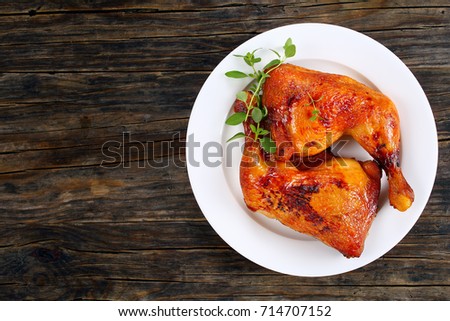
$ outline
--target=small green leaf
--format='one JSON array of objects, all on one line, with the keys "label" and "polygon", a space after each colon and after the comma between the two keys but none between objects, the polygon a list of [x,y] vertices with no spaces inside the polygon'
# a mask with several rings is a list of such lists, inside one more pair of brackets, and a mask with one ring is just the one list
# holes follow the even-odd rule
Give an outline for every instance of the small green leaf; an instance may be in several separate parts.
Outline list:
[{"label": "small green leaf", "polygon": [[236,134],[227,140],[227,142],[229,142],[246,136],[245,135],[243,132],[240,132]]},{"label": "small green leaf", "polygon": [[260,62],[262,59],[258,57],[253,57],[252,61],[254,64]]},{"label": "small green leaf", "polygon": [[309,118],[310,121],[315,121],[317,119],[317,115],[315,115]]},{"label": "small green leaf", "polygon": [[256,92],[257,86],[257,85],[258,84],[254,83],[250,86],[250,90],[254,92],[255,90]]},{"label": "small green leaf", "polygon": [[257,131],[256,127],[252,124],[250,124],[251,131],[256,134],[257,132]]},{"label": "small green leaf", "polygon": [[278,59],[275,59],[271,61],[262,69],[267,69],[272,67],[275,66],[279,65],[282,62]]},{"label": "small green leaf", "polygon": [[248,75],[242,72],[235,70],[227,72],[224,74],[228,77],[233,78],[244,78],[248,76]]},{"label": "small green leaf", "polygon": [[244,61],[248,64],[246,65],[253,66],[254,63],[253,62],[254,57],[252,53],[248,53],[243,57]]},{"label": "small green leaf", "polygon": [[255,55],[253,54],[257,51],[256,50],[251,53],[249,52],[244,56],[242,56],[247,65],[253,67],[255,63],[257,63],[261,61],[261,58],[253,56]]},{"label": "small green leaf", "polygon": [[263,118],[267,116],[268,114],[268,110],[266,106],[263,106],[263,110],[262,108],[263,114]]},{"label": "small green leaf", "polygon": [[288,58],[295,56],[296,52],[296,46],[292,43],[292,39],[290,38],[288,38],[284,46],[283,46],[285,54],[285,57]]},{"label": "small green leaf", "polygon": [[276,51],[272,49],[268,49],[271,51],[276,54],[278,58],[281,58],[281,55]]},{"label": "small green leaf", "polygon": [[296,48],[295,45],[292,45],[285,48],[285,54],[286,58],[289,58],[295,56],[296,52]]},{"label": "small green leaf", "polygon": [[269,131],[265,129],[261,129],[260,133],[259,134],[263,136],[268,134],[269,132]]},{"label": "small green leaf", "polygon": [[238,92],[236,96],[237,100],[239,100],[246,103],[247,101],[247,92],[245,91],[241,91],[239,92]]},{"label": "small green leaf", "polygon": [[266,78],[270,77],[269,74],[266,73],[262,71],[259,71],[257,76],[258,76],[257,78],[258,82],[264,83],[262,82],[264,82]]},{"label": "small green leaf", "polygon": [[271,154],[275,152],[276,150],[276,143],[268,136],[266,136],[260,139],[260,144],[261,146],[266,152]]},{"label": "small green leaf", "polygon": [[257,123],[258,123],[262,120],[263,116],[263,115],[262,111],[258,108],[254,108],[252,109],[252,113],[251,115],[253,120]]},{"label": "small green leaf", "polygon": [[241,123],[245,120],[246,117],[246,113],[242,112],[238,112],[233,114],[224,122],[228,125],[237,125]]},{"label": "small green leaf", "polygon": [[285,43],[284,48],[292,45],[292,39],[290,38],[288,38]]}]

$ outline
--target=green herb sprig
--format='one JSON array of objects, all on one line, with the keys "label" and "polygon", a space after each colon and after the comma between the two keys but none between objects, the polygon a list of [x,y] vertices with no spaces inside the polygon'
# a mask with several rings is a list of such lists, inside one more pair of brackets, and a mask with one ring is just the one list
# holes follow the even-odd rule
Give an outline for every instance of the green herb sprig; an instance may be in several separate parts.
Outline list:
[{"label": "green herb sprig", "polygon": [[307,92],[307,94],[309,98],[309,103],[305,104],[305,106],[309,106],[312,105],[313,107],[312,116],[308,119],[311,121],[316,121],[318,118],[322,120],[324,119],[320,116],[320,111],[317,109],[316,104],[318,102],[324,97],[322,96],[317,99],[313,99],[309,92]]},{"label": "green herb sprig", "polygon": [[[229,71],[224,74],[231,78],[243,78],[250,77],[254,80],[249,89],[249,92],[241,91],[236,94],[236,99],[243,102],[246,107],[246,112],[237,112],[231,115],[226,121],[226,125],[237,125],[248,121],[250,116],[254,123],[250,123],[249,126],[253,134],[250,138],[259,143],[264,150],[269,153],[274,153],[276,150],[275,142],[270,139],[270,131],[261,127],[261,121],[266,117],[268,112],[266,107],[262,103],[262,87],[271,72],[280,66],[288,58],[295,56],[296,52],[296,46],[292,43],[292,39],[288,38],[283,47],[283,55],[272,49],[268,49],[277,56],[261,69],[256,69],[256,64],[261,62],[261,58],[254,54],[263,49],[257,49],[244,55],[234,55],[243,59],[247,65],[251,67],[252,71],[248,73],[236,70]],[[239,132],[228,140],[229,141],[246,136],[243,132]],[[250,99],[248,99],[248,93],[250,93]]]}]

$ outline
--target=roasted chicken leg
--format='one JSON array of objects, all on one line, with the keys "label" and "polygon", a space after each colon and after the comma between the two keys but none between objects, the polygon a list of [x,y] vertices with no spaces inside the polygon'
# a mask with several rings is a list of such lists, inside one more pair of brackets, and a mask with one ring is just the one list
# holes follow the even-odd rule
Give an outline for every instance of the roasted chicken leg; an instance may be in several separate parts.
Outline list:
[{"label": "roasted chicken leg", "polygon": [[410,207],[414,199],[414,193],[402,174],[399,161],[400,131],[399,117],[395,106],[391,100],[383,94],[364,85],[348,77],[344,76],[319,72],[288,64],[284,64],[271,72],[263,87],[263,103],[269,110],[268,121],[271,131],[272,137],[276,142],[279,156],[287,161],[295,154],[302,156],[316,154],[324,150],[343,135],[347,134],[351,136],[375,159],[386,172],[389,182],[389,197],[391,205],[402,212]]},{"label": "roasted chicken leg", "polygon": [[[313,156],[303,157],[294,154],[289,161],[261,151],[261,146],[253,141],[250,123],[244,123],[246,139],[240,167],[240,181],[245,203],[250,210],[257,212],[278,220],[283,224],[299,232],[310,235],[341,252],[345,257],[359,257],[363,251],[365,238],[376,214],[380,187],[381,170],[375,162],[369,161],[361,163],[353,159],[335,157],[327,149]],[[234,105],[234,111],[241,112],[246,110],[245,104],[237,99]]]},{"label": "roasted chicken leg", "polygon": [[285,225],[299,232],[311,235],[339,251],[346,257],[359,257],[363,250],[366,237],[376,213],[380,187],[380,181],[381,171],[375,162],[371,161],[360,163],[353,159],[338,159],[330,156],[322,157],[320,165],[300,171],[289,162],[279,160],[274,163],[265,157],[258,144],[247,140],[240,168],[240,180],[245,202],[250,209],[276,219]]}]

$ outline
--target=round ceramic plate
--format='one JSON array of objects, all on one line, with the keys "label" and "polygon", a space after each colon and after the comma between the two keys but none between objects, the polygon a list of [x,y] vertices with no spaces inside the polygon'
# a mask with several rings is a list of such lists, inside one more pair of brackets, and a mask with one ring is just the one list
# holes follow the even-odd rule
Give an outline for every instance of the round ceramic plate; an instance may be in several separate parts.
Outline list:
[{"label": "round ceramic plate", "polygon": [[[390,51],[381,44],[362,34],[339,26],[307,23],[290,25],[267,31],[245,42],[224,58],[207,79],[199,93],[192,111],[187,132],[187,167],[192,188],[197,201],[205,217],[218,234],[235,250],[252,261],[262,266],[282,273],[300,276],[325,276],[339,274],[359,268],[381,257],[402,240],[419,218],[429,198],[436,174],[438,149],[436,127],[429,103],[419,83],[407,67]],[[237,126],[226,126],[225,122],[237,93],[249,84],[249,79],[232,79],[225,76],[225,72],[232,70],[249,70],[241,58],[235,58],[235,54],[242,55],[257,48],[271,48],[282,52],[282,46],[289,37],[297,47],[297,55],[286,62],[321,71],[346,75],[382,92],[396,104],[400,116],[402,141],[401,150],[401,166],[405,176],[415,192],[415,200],[411,208],[402,213],[390,206],[387,197],[387,180],[383,178],[378,212],[365,243],[365,249],[360,258],[347,259],[342,254],[313,238],[294,231],[271,219],[248,210],[244,203],[239,181],[239,170],[243,141],[226,143],[227,139],[242,129]],[[370,159],[369,155],[352,140],[339,142],[339,156],[356,158],[360,160]],[[262,65],[275,58],[270,51],[260,51],[263,58]]]}]

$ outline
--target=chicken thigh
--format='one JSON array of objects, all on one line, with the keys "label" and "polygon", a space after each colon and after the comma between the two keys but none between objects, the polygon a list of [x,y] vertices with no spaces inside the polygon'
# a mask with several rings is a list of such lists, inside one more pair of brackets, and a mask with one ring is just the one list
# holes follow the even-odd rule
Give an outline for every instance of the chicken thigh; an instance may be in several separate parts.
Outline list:
[{"label": "chicken thigh", "polygon": [[401,211],[407,210],[411,205],[414,199],[414,193],[404,177],[400,168],[399,156],[400,150],[400,126],[399,117],[395,106],[390,99],[378,91],[372,89],[346,76],[324,73],[307,69],[289,64],[283,64],[271,72],[264,85],[262,101],[269,111],[267,122],[271,130],[271,134],[277,145],[278,156],[286,160],[291,159],[294,154],[302,156],[320,153],[345,134],[352,136],[378,163],[385,171],[388,177],[389,185],[389,197],[391,205]]},{"label": "chicken thigh", "polygon": [[322,152],[315,161],[321,161],[312,168],[300,170],[287,161],[271,161],[261,150],[260,145],[248,140],[245,145],[240,167],[240,180],[245,202],[249,209],[278,220],[283,224],[299,232],[310,235],[341,252],[346,257],[359,257],[364,249],[364,243],[369,229],[376,215],[380,186],[381,170],[375,162],[371,161],[361,163],[353,159],[339,159]]}]

